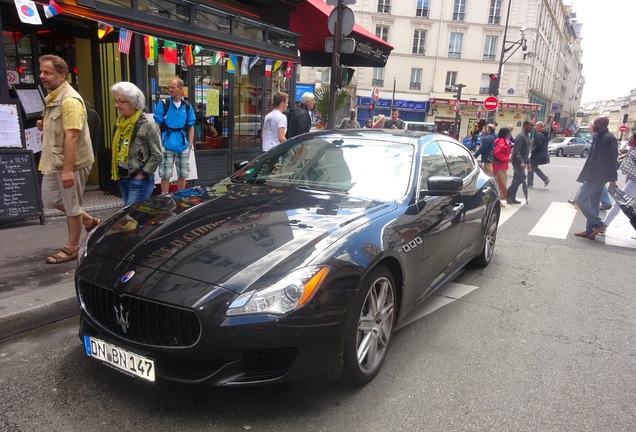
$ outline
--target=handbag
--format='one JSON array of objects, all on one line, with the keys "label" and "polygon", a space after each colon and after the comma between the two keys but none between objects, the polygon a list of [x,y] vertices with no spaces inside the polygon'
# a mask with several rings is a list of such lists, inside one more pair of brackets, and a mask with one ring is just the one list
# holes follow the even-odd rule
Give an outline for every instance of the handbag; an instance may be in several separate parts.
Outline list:
[{"label": "handbag", "polygon": [[630,156],[629,155],[622,159],[622,160],[620,164],[620,171],[624,174],[629,176],[633,178],[636,178],[636,166]]},{"label": "handbag", "polygon": [[545,156],[540,156],[538,160],[538,164],[541,165],[549,164],[550,163],[550,159],[549,155]]}]

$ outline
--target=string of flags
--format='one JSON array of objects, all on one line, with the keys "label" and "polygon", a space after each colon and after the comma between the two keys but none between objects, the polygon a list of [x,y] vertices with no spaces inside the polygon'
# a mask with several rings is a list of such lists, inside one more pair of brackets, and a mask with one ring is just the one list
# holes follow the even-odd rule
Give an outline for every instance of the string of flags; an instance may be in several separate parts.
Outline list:
[{"label": "string of flags", "polygon": [[[238,70],[241,75],[247,75],[260,60],[259,54],[252,57],[244,55],[240,56],[240,68],[239,64],[239,56],[235,54],[229,54],[219,51],[213,51],[209,61],[211,65],[219,65],[224,63],[228,74],[235,74]],[[14,0],[19,18],[23,23],[41,26],[42,22],[34,0]],[[160,45],[157,38],[149,35],[143,35],[144,47],[144,55],[146,59],[154,60],[158,59]],[[119,28],[118,51],[129,56],[132,39],[134,32],[127,29]],[[178,48],[175,42],[163,40],[163,60],[167,63],[178,64]],[[183,47],[182,55],[186,65],[191,67],[195,62],[195,56],[203,50],[201,46],[188,44]],[[49,4],[41,6],[47,19],[52,18],[63,13],[62,8],[53,0],[49,0]],[[268,78],[281,67],[283,61],[266,59],[264,75]],[[109,34],[114,31],[114,27],[107,23],[99,21],[97,31],[98,38],[102,39]],[[293,62],[288,62],[284,74],[285,78],[290,78],[293,71]]]}]

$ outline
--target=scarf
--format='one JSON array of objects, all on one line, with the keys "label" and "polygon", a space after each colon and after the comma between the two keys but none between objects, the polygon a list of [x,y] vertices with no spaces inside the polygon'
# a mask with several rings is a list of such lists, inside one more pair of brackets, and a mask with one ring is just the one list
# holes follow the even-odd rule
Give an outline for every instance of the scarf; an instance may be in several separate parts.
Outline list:
[{"label": "scarf", "polygon": [[119,180],[119,172],[118,168],[119,162],[121,162],[128,165],[129,144],[132,137],[133,130],[141,114],[142,110],[138,110],[129,118],[119,115],[115,124],[116,128],[111,149],[112,147],[112,159],[111,164],[112,180]]}]

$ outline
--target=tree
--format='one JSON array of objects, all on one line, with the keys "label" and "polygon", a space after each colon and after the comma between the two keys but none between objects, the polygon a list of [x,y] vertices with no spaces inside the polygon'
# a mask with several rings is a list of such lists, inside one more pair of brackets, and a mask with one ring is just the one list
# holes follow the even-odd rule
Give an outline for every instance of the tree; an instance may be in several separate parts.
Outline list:
[{"label": "tree", "polygon": [[[324,126],[328,120],[329,102],[330,95],[329,94],[329,87],[322,87],[314,90],[315,105],[315,109],[321,114],[321,118]],[[335,97],[335,105],[336,111],[344,106],[345,102],[349,96],[347,89],[342,88],[336,90]]]}]

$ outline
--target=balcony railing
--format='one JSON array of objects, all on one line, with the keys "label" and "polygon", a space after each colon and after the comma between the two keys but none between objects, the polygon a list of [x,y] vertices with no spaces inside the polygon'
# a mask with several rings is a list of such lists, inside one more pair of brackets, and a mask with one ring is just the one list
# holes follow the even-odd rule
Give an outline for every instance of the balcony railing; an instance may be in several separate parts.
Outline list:
[{"label": "balcony railing", "polygon": [[492,61],[496,60],[496,55],[494,54],[484,54],[483,56],[483,60],[486,61]]},{"label": "balcony railing", "polygon": [[489,87],[480,87],[479,92],[479,94],[487,94],[491,93],[489,91]]},{"label": "balcony railing", "polygon": [[461,22],[465,21],[465,13],[453,13],[453,16],[452,21],[461,21]]},{"label": "balcony railing", "polygon": [[461,58],[461,52],[459,52],[449,51],[448,56],[450,58],[457,58],[457,59]]},{"label": "balcony railing", "polygon": [[389,5],[383,5],[379,4],[378,7],[378,13],[390,14],[391,10],[391,6]]},{"label": "balcony railing", "polygon": [[421,82],[410,82],[410,87],[408,87],[412,90],[420,90],[421,88]]},{"label": "balcony railing", "polygon": [[374,79],[376,78],[372,79],[372,86],[379,87],[383,87],[384,81],[383,79]]},{"label": "balcony railing", "polygon": [[412,53],[413,54],[421,55],[425,55],[425,48],[423,47],[413,46]]},{"label": "balcony railing", "polygon": [[500,16],[489,16],[488,23],[491,24],[500,24]]}]

